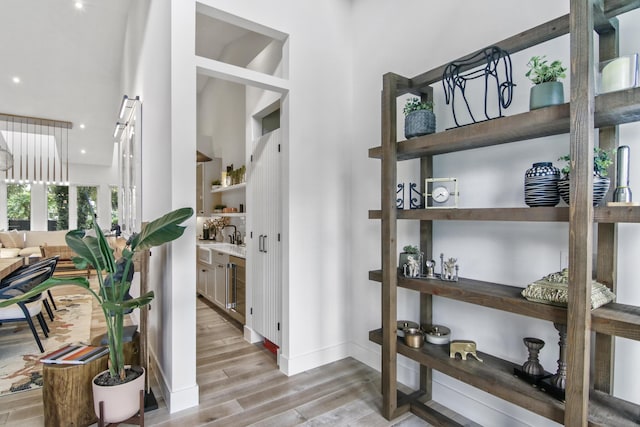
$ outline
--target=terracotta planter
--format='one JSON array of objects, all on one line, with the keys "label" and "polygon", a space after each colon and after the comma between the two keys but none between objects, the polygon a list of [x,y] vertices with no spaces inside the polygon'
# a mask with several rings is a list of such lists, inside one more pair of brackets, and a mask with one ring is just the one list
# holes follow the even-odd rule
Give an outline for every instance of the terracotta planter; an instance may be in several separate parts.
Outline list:
[{"label": "terracotta planter", "polygon": [[105,423],[117,423],[128,419],[137,414],[140,409],[140,391],[145,389],[145,373],[144,368],[140,367],[143,371],[141,375],[133,380],[123,384],[108,386],[102,386],[95,383],[96,378],[108,371],[104,371],[94,377],[92,382],[92,386],[94,405],[94,410],[99,419],[100,411],[99,403],[103,401],[104,419]]},{"label": "terracotta planter", "polygon": [[530,110],[553,105],[564,104],[564,94],[562,82],[545,82],[531,87],[530,94]]}]

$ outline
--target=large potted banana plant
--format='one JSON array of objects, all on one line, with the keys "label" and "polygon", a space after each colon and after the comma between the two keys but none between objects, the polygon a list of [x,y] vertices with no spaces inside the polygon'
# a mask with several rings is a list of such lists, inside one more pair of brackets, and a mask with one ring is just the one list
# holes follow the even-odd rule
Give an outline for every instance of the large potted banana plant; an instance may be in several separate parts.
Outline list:
[{"label": "large potted banana plant", "polygon": [[[18,297],[0,302],[0,308],[29,298],[55,286],[72,284],[84,288],[97,299],[103,312],[106,323],[109,354],[109,369],[99,374],[93,379],[94,407],[97,416],[100,416],[99,402],[103,402],[105,423],[118,423],[135,415],[139,409],[139,390],[144,390],[145,374],[143,367],[125,366],[123,347],[123,330],[125,314],[136,308],[149,304],[154,297],[153,291],[132,299],[129,292],[135,254],[174,240],[182,236],[186,227],[180,225],[193,215],[193,208],[181,208],[168,213],[161,217],[144,225],[140,233],[131,236],[120,260],[116,261],[114,253],[101,229],[94,223],[93,228],[95,236],[87,235],[84,230],[72,230],[67,233],[66,240],[69,247],[78,255],[73,261],[78,268],[86,268],[89,264],[96,270],[99,286],[97,290],[92,289],[88,279],[84,277],[57,279],[51,278]],[[116,402],[110,401],[115,396]]]}]

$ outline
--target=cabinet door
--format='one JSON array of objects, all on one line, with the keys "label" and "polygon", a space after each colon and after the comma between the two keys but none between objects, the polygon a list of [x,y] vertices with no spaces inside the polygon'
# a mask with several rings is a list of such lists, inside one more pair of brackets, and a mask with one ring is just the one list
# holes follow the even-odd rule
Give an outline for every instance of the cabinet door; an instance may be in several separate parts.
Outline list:
[{"label": "cabinet door", "polygon": [[280,239],[281,221],[280,130],[275,130],[257,140],[254,145],[250,179],[251,210],[257,213],[252,216],[254,220],[252,227],[253,238],[250,251],[252,300],[251,305],[253,309],[252,327],[255,331],[280,346],[281,300],[281,248]]},{"label": "cabinet door", "polygon": [[231,256],[229,260],[234,269],[230,271],[229,296],[230,311],[232,316],[242,323],[245,323],[246,302],[246,295],[245,291],[246,285],[246,264],[244,259]]},{"label": "cabinet door", "polygon": [[201,296],[207,296],[207,283],[208,269],[198,264],[197,271],[197,291]]},{"label": "cabinet door", "polygon": [[213,296],[214,302],[222,308],[226,309],[227,299],[227,265],[225,264],[216,263],[214,270],[214,284]]},{"label": "cabinet door", "polygon": [[214,276],[215,271],[211,267],[199,264],[197,268],[197,292],[204,297],[213,302]]}]

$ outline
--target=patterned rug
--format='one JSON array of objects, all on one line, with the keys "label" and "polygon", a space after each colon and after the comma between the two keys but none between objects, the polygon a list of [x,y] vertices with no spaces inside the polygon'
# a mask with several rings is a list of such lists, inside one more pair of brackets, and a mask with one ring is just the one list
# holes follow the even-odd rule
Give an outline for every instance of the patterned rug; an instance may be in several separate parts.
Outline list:
[{"label": "patterned rug", "polygon": [[27,322],[5,323],[0,326],[0,395],[42,387],[42,365],[38,360],[43,356],[67,344],[78,343],[89,344],[92,312],[92,296],[88,294],[74,295],[54,296],[58,310],[54,312],[54,320],[50,321],[43,307],[43,312],[50,330],[49,337],[45,339],[37,320],[33,319],[45,350],[41,354],[29,327]]}]

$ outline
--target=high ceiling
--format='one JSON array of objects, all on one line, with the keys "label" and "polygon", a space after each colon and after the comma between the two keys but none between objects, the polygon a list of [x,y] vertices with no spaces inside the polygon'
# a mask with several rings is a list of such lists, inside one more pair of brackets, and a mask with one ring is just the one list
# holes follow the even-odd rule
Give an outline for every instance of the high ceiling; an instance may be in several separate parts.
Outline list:
[{"label": "high ceiling", "polygon": [[[0,5],[0,56],[3,65],[0,74],[0,113],[35,117],[72,122],[74,127],[69,133],[69,162],[74,163],[111,165],[113,150],[113,132],[122,96],[120,85],[122,55],[128,7],[132,0],[83,0],[83,9],[76,9],[76,0],[1,0]],[[20,83],[13,83],[13,77],[20,77]]]}]

